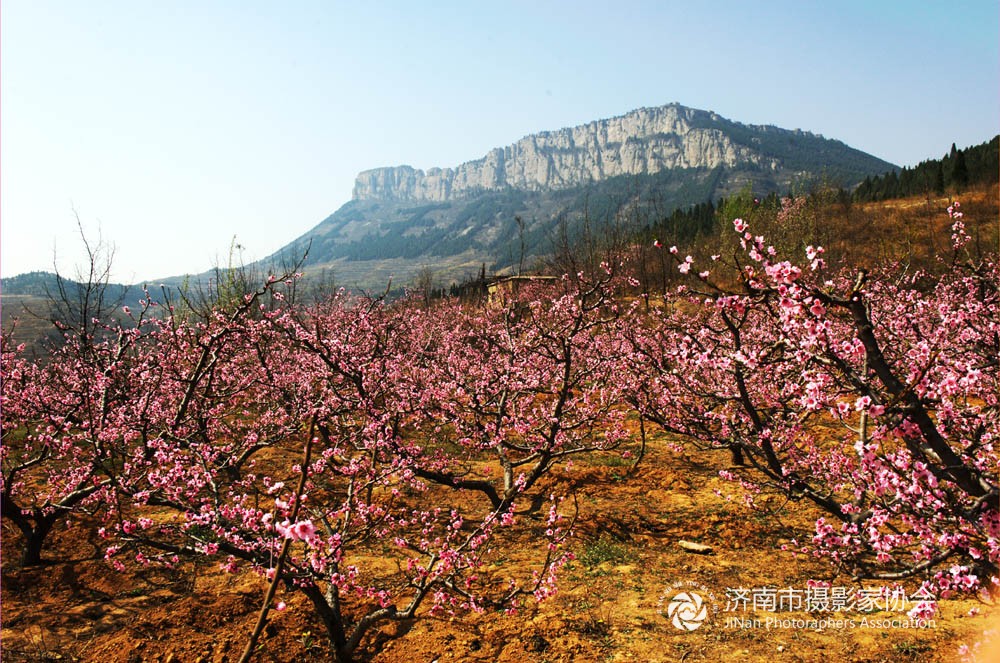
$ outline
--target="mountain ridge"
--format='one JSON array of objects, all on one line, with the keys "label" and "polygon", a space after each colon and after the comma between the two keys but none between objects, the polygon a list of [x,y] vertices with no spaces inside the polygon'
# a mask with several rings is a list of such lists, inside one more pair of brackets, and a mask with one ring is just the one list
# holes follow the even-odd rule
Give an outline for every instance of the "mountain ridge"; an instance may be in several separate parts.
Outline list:
[{"label": "mountain ridge", "polygon": [[549,252],[559,225],[611,221],[626,209],[648,217],[731,195],[749,186],[757,194],[806,190],[815,185],[852,188],[869,176],[899,169],[890,163],[832,139],[801,129],[789,130],[770,125],[748,125],[705,111],[674,104],[641,108],[622,115],[567,128],[533,133],[505,147],[493,148],[482,157],[453,167],[421,170],[406,165],[363,170],[356,177],[352,200],[268,259],[273,262],[301,257],[309,246],[304,270],[332,269],[339,282],[350,287],[380,289],[391,275],[394,283],[405,284],[421,269],[431,268],[443,280],[460,279],[484,264],[495,270]]},{"label": "mountain ridge", "polygon": [[[422,170],[406,165],[369,169],[357,174],[351,200],[404,200],[418,202],[444,202],[508,188],[530,191],[554,190],[590,184],[623,175],[642,176],[677,168],[754,167],[776,173],[786,168],[790,150],[779,143],[799,141],[849,154],[850,160],[864,163],[863,171],[883,172],[896,166],[817,134],[799,129],[787,130],[771,125],[748,125],[723,118],[714,112],[695,109],[675,103],[657,107],[643,107],[621,115],[566,128],[529,134],[512,144],[491,149],[485,156],[451,167]],[[810,169],[792,168],[803,174]]]}]

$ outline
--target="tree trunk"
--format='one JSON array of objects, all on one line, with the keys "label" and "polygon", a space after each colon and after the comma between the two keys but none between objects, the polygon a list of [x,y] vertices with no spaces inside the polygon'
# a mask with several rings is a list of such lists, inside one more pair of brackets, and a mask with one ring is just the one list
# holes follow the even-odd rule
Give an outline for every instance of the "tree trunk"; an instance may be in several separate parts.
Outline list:
[{"label": "tree trunk", "polygon": [[44,542],[54,523],[54,519],[45,519],[32,528],[27,531],[23,530],[25,537],[25,542],[22,557],[22,565],[25,567],[42,565],[41,554]]},{"label": "tree trunk", "polygon": [[4,496],[0,501],[0,513],[16,525],[24,537],[24,545],[21,562],[23,567],[36,566],[42,564],[41,553],[45,540],[55,523],[57,517],[53,514],[42,516],[36,511],[29,510],[29,515],[25,515],[21,507],[8,497]]}]

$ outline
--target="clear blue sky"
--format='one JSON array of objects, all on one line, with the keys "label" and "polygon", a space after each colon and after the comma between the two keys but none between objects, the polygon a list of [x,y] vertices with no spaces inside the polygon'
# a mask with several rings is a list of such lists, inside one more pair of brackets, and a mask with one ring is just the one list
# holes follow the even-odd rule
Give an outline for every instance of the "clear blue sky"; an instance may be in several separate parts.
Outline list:
[{"label": "clear blue sky", "polygon": [[1000,7],[997,2],[847,1],[685,2],[315,2],[3,0],[0,7],[0,267],[4,276],[52,266],[54,249],[67,274],[80,257],[74,210],[91,238],[100,233],[117,247],[115,278],[130,282],[197,272],[226,261],[234,235],[250,259],[266,256],[308,230],[348,200],[357,171],[384,165],[453,166],[537,131],[564,127],[674,101],[740,121],[812,130],[903,166],[945,153],[952,144],[978,144],[1000,131]]}]

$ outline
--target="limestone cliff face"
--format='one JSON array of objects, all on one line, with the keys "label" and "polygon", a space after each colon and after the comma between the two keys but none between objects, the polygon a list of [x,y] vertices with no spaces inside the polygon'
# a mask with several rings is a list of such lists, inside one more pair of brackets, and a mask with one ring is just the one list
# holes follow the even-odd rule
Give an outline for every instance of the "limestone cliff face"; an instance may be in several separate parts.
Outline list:
[{"label": "limestone cliff face", "polygon": [[[357,176],[353,196],[354,200],[391,200],[446,201],[483,191],[510,188],[529,190],[548,190],[576,186],[617,176],[649,174],[672,168],[755,166],[774,170],[779,164],[744,144],[735,143],[722,129],[711,127],[720,119],[716,114],[676,105],[643,108],[615,118],[592,122],[581,126],[531,135],[510,146],[493,149],[481,159],[450,168],[434,168],[424,171],[407,166],[380,168],[364,171]],[[753,127],[757,130],[781,131],[771,128]]]}]

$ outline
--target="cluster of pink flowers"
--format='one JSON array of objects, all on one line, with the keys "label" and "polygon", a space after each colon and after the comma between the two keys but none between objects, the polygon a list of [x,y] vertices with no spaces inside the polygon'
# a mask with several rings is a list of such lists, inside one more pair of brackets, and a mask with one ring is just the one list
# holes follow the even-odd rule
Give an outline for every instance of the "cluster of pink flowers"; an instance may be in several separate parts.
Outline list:
[{"label": "cluster of pink flowers", "polygon": [[[584,453],[636,457],[626,419],[632,410],[675,436],[671,440],[731,453],[733,467],[719,474],[740,487],[751,508],[762,493],[776,491],[811,502],[824,513],[808,542],[788,549],[831,559],[858,577],[923,577],[942,596],[990,587],[1000,561],[1000,515],[997,508],[1000,304],[996,263],[954,264],[928,288],[926,275],[828,274],[822,246],[806,246],[805,259],[782,256],[740,218],[732,223],[743,252],[730,267],[739,284],[723,287],[674,246],[660,256],[688,277],[673,299],[643,315],[614,299],[619,262],[607,259],[592,281],[583,275],[522,292],[507,307],[472,307],[453,302],[430,308],[339,296],[312,308],[290,305],[277,288],[295,276],[273,277],[257,291],[199,321],[148,317],[151,299],[127,313],[134,326],[111,328],[101,342],[67,344],[48,365],[33,364],[4,338],[3,425],[22,429],[17,445],[2,446],[4,498],[35,551],[58,518],[78,507],[101,511],[109,561],[175,564],[181,555],[214,556],[229,573],[249,568],[303,594],[342,642],[354,644],[385,619],[411,619],[423,604],[438,613],[493,608],[515,610],[520,598],[552,596],[571,533],[559,494],[541,494],[547,474]],[[521,526],[520,510],[534,500],[548,503],[546,524],[535,541],[541,562],[526,573],[504,567],[505,530]],[[965,237],[957,202],[950,210],[959,249]],[[509,577],[502,584],[483,568],[496,562]],[[371,565],[373,551],[391,562]]]},{"label": "cluster of pink flowers", "polygon": [[[997,369],[1000,305],[995,257],[975,263],[957,261],[936,277],[935,288],[927,289],[928,275],[827,273],[823,247],[806,246],[804,268],[793,259],[783,259],[740,218],[732,222],[747,261],[733,265],[744,279],[738,288],[711,283],[688,298],[688,305],[654,312],[658,323],[629,332],[638,379],[630,397],[644,417],[704,448],[728,449],[738,469],[723,474],[741,484],[751,505],[758,490],[776,490],[811,501],[828,515],[817,521],[809,552],[832,559],[860,577],[926,576],[948,560],[963,559],[934,578],[938,591],[976,592],[983,574],[996,578],[999,558],[996,466],[1000,458],[996,435],[1000,424],[1000,376]],[[966,243],[958,203],[949,208],[958,249]],[[826,417],[842,425],[842,436],[831,438]],[[678,266],[686,273],[687,259]]]},{"label": "cluster of pink flowers", "polygon": [[[292,307],[276,288],[287,280],[276,276],[225,311],[215,311],[200,321],[134,316],[139,332],[125,328],[90,347],[67,344],[59,359],[42,368],[4,345],[4,423],[28,428],[24,444],[16,451],[4,447],[4,477],[45,476],[45,480],[4,485],[5,495],[23,502],[24,519],[45,517],[31,504],[104,505],[101,536],[108,539],[107,558],[120,570],[127,561],[174,564],[179,554],[217,557],[227,572],[251,569],[330,606],[322,615],[331,630],[356,628],[359,637],[382,620],[411,618],[426,599],[434,611],[514,606],[522,595],[543,598],[554,593],[557,572],[570,558],[564,543],[571,534],[554,495],[545,534],[537,540],[542,558],[536,570],[510,574],[511,584],[500,588],[479,569],[503,556],[501,531],[520,525],[517,508],[553,467],[586,453],[622,453],[629,436],[622,407],[624,344],[610,333],[612,263],[582,292],[567,280],[563,294],[523,292],[516,309],[451,305],[434,310],[341,296],[313,308]],[[372,549],[394,558],[399,570],[394,579],[365,568]],[[346,596],[370,600],[370,612],[341,614]],[[288,558],[274,563],[283,548]]]},{"label": "cluster of pink flowers", "polygon": [[274,529],[282,536],[289,539],[310,543],[317,539],[317,530],[310,520],[300,521],[290,525],[287,520],[282,523],[274,525]]}]

